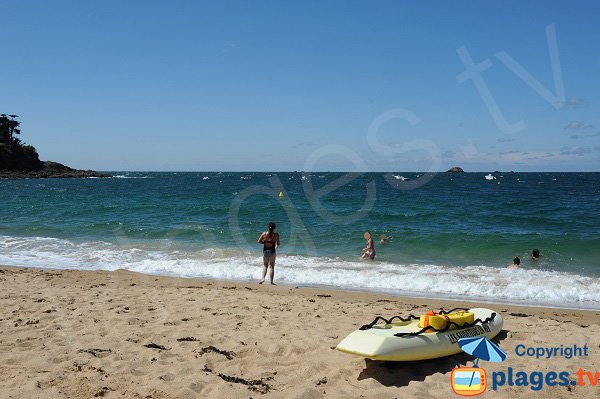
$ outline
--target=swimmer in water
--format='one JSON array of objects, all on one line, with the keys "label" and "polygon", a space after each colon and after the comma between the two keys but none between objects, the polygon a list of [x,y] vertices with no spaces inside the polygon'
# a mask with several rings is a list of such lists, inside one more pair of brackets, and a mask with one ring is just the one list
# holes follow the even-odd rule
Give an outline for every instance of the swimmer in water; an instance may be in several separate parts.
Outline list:
[{"label": "swimmer in water", "polygon": [[539,249],[533,249],[532,252],[532,260],[539,260],[541,255]]},{"label": "swimmer in water", "polygon": [[380,237],[380,243],[382,246],[385,245],[386,241],[390,239],[390,237],[388,237],[384,234],[381,234]]},{"label": "swimmer in water", "polygon": [[367,242],[367,247],[363,249],[363,254],[361,258],[364,259],[368,259],[372,260],[375,258],[376,252],[375,254],[374,242],[371,233],[367,230],[363,235],[364,238]]},{"label": "swimmer in water", "polygon": [[516,257],[513,259],[513,263],[510,265],[508,265],[508,268],[512,269],[516,269],[520,268],[520,258],[518,257]]}]

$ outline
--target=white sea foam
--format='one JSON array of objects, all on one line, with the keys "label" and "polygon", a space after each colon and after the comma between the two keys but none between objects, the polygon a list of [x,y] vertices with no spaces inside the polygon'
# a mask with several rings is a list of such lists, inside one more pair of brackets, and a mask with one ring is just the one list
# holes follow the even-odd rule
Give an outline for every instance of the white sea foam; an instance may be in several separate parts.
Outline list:
[{"label": "white sea foam", "polygon": [[[346,260],[338,258],[289,255],[281,252],[277,262],[277,280],[282,283],[294,285],[324,285],[339,288],[380,292],[411,296],[470,299],[538,305],[548,305],[600,309],[600,279],[572,274],[552,271],[498,268],[485,266],[468,266],[460,268],[440,265],[408,264],[401,265],[383,262],[367,262]],[[63,239],[28,237],[24,238],[0,236],[0,264],[21,266],[63,268],[86,270],[115,270],[121,268],[141,273],[234,280],[257,280],[260,276],[262,260],[260,254],[247,252],[233,248],[210,248],[194,251],[166,250],[162,248],[123,247],[107,242],[89,242],[77,243]]]},{"label": "white sea foam", "polygon": [[111,177],[113,178],[124,179],[149,179],[154,178],[151,176],[137,176],[119,175],[115,175]]}]

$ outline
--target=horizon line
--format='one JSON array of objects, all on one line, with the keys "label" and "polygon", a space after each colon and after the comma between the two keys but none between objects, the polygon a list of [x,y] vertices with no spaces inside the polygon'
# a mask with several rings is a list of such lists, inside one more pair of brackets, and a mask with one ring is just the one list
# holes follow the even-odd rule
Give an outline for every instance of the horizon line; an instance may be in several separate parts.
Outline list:
[{"label": "horizon line", "polygon": [[481,171],[469,171],[457,172],[439,171],[435,172],[423,171],[314,171],[292,170],[207,170],[97,170],[98,172],[105,173],[114,172],[137,173],[216,173],[220,172],[235,173],[363,173],[408,173],[431,174],[440,174],[483,173],[600,173],[600,171],[518,171],[520,170],[503,171],[495,170],[490,172],[489,170]]}]

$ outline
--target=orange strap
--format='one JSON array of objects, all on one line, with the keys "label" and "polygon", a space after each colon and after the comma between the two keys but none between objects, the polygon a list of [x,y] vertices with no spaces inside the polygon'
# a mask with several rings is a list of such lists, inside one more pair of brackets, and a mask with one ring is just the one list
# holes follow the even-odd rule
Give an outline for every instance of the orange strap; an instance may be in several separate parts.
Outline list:
[{"label": "orange strap", "polygon": [[420,328],[428,327],[430,324],[429,325],[429,320],[430,316],[438,315],[437,314],[435,311],[431,310],[429,310],[425,315],[425,317],[423,325],[419,325]]}]

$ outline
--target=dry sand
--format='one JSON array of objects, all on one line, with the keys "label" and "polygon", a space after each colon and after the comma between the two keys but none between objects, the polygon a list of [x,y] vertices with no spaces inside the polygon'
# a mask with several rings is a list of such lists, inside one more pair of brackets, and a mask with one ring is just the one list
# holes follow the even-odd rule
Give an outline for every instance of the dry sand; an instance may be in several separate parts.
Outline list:
[{"label": "dry sand", "polygon": [[[315,289],[149,276],[124,271],[110,272],[91,272],[0,267],[0,398],[322,398],[455,398],[449,383],[451,370],[458,365],[472,365],[472,358],[464,354],[428,361],[405,363],[374,362],[332,350],[343,337],[377,315],[418,314],[430,308],[449,308],[474,304]],[[573,378],[580,367],[593,372],[600,371],[600,312],[483,304],[502,313],[506,324],[497,342],[509,355],[504,363],[480,363],[489,373],[511,367],[516,371],[569,371]],[[495,392],[488,388],[487,397],[512,398],[598,398],[599,386],[545,387],[537,393],[528,387],[501,387]],[[540,360],[515,356],[516,344],[531,346],[589,345],[589,356],[567,359]]]}]

